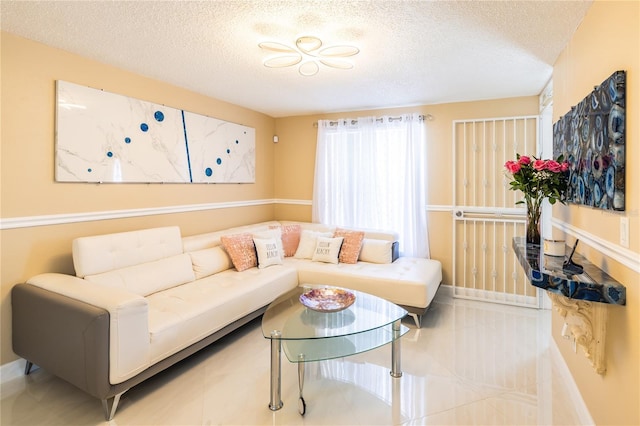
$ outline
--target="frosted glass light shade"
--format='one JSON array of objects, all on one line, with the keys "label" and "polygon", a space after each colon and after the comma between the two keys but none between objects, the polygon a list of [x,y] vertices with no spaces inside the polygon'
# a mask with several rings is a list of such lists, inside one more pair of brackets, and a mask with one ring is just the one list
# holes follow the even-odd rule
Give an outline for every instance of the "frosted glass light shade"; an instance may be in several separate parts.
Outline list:
[{"label": "frosted glass light shade", "polygon": [[312,36],[301,36],[296,39],[295,46],[289,46],[283,43],[272,41],[261,42],[257,45],[263,50],[273,54],[262,62],[264,66],[270,68],[284,68],[298,65],[298,72],[304,76],[312,76],[318,73],[320,69],[320,64],[330,68],[345,70],[354,68],[353,63],[346,58],[357,55],[360,51],[356,46],[339,45],[322,48],[323,44],[319,38]]}]

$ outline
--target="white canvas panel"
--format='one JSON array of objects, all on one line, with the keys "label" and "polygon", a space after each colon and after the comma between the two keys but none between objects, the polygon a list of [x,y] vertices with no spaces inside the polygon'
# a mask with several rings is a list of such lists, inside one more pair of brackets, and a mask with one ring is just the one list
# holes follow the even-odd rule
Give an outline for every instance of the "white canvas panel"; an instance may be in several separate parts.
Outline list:
[{"label": "white canvas panel", "polygon": [[68,182],[189,182],[189,173],[184,136],[182,112],[176,109],[58,80],[57,95],[56,181]]},{"label": "white canvas panel", "polygon": [[188,112],[185,112],[186,137],[188,142],[190,162],[193,182],[216,183],[230,182],[239,183],[255,183],[255,129],[245,126]]}]

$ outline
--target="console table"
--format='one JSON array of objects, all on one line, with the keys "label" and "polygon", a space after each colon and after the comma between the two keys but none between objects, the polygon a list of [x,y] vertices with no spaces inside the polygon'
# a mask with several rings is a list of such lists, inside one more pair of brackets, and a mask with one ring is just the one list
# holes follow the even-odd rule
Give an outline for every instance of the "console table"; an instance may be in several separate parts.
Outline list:
[{"label": "console table", "polygon": [[565,320],[561,336],[573,340],[575,351],[576,345],[582,347],[592,366],[598,374],[606,373],[605,350],[605,343],[607,312],[608,305],[626,305],[626,287],[577,253],[573,255],[573,260],[584,267],[584,273],[574,274],[563,270],[564,256],[545,256],[539,245],[527,244],[524,237],[513,237],[512,246],[531,284],[547,291],[555,308]]}]

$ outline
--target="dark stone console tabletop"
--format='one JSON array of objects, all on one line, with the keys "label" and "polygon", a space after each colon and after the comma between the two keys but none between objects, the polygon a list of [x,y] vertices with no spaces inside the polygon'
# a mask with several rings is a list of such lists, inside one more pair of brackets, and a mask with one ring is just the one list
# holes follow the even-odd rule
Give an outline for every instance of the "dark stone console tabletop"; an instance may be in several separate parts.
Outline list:
[{"label": "dark stone console tabletop", "polygon": [[579,254],[575,253],[572,259],[575,263],[582,265],[584,269],[583,274],[575,275],[563,271],[563,263],[566,257],[544,255],[539,245],[531,244],[526,244],[524,237],[514,237],[512,245],[515,252],[532,285],[557,294],[573,299],[621,305],[626,305],[626,287],[618,282]]}]

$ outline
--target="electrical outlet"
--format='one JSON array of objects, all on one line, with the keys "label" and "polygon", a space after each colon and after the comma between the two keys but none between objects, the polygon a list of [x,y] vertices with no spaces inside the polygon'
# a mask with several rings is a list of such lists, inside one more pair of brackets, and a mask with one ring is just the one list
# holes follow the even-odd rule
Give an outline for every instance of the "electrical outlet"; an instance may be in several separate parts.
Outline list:
[{"label": "electrical outlet", "polygon": [[629,248],[629,218],[625,216],[620,218],[620,244],[622,247]]}]

